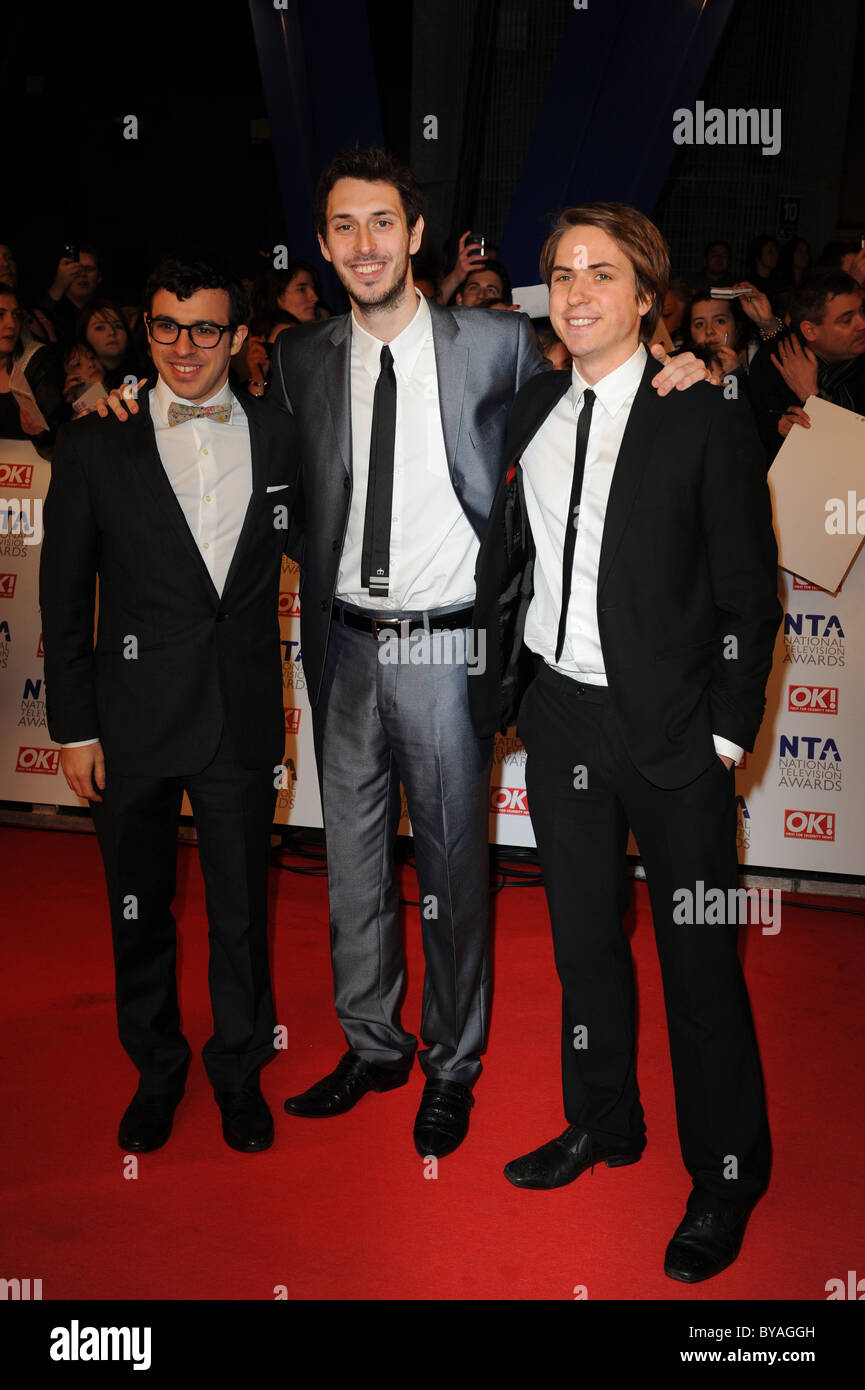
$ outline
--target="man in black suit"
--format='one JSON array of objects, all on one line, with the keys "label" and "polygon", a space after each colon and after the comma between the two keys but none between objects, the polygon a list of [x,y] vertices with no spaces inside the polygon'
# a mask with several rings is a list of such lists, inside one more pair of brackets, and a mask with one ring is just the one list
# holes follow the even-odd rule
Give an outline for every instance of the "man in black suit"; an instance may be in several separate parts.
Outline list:
[{"label": "man in black suit", "polygon": [[[393,854],[400,809],[399,782],[404,784],[414,837],[426,968],[420,1033],[427,1046],[418,1057],[427,1078],[413,1133],[419,1153],[442,1158],[462,1143],[467,1131],[488,1021],[488,801],[492,738],[473,734],[466,695],[475,678],[468,639],[476,556],[499,479],[507,413],[516,389],[544,370],[527,317],[477,309],[442,309],[415,291],[410,258],[421,245],[423,200],[414,176],[382,150],[354,149],[336,157],[318,180],[316,219],[322,254],[332,263],[351,300],[351,314],[281,334],[274,354],[271,391],[295,414],[303,466],[302,649],[314,724],[327,845],[332,948],[337,1012],[349,1049],[333,1072],[285,1105],[290,1114],[314,1117],[341,1115],[369,1091],[387,1091],[408,1081],[418,1040],[399,1020],[405,972]],[[694,376],[694,358],[668,369],[663,386]]]},{"label": "man in black suit", "polygon": [[[693,1182],[686,1213],[666,1252],[665,1273],[686,1282],[708,1278],[736,1259],[750,1210],[769,1181],[770,1143],[758,1052],[737,946],[739,910],[733,765],[757,735],[781,610],[776,595],[776,552],[761,447],[746,405],[704,383],[662,405],[651,385],[658,368],[643,348],[657,322],[669,273],[666,243],[647,217],[623,205],[598,203],[565,212],[542,251],[553,325],[572,355],[572,371],[537,377],[519,392],[510,415],[503,476],[479,559],[476,624],[487,640],[487,670],[468,685],[478,735],[508,726],[516,712],[527,753],[526,780],[563,990],[562,1064],[567,1128],[561,1136],[507,1165],[504,1173],[517,1187],[554,1188],[570,1182],[598,1161],[617,1167],[640,1159],[646,1132],[635,1075],[633,972],[622,921],[627,905],[626,850],[629,825],[636,836],[647,877],[664,986],[682,1155]],[[721,889],[721,925],[703,925],[696,904]]]},{"label": "man in black suit", "polygon": [[[175,893],[177,826],[184,789],[192,804],[205,883],[211,948],[209,975],[214,1031],[202,1054],[220,1108],[225,1141],[240,1152],[259,1152],[273,1142],[272,1117],[259,1088],[259,1070],[274,1054],[274,1022],[266,939],[269,842],[285,740],[278,620],[278,585],[294,506],[297,470],[293,421],[264,402],[234,396],[228,381],[230,360],[246,339],[248,310],[244,288],[228,268],[195,257],[167,259],[148,283],[146,323],[158,379],[129,404],[130,423],[92,418],[66,426],[59,438],[45,511],[41,590],[49,726],[70,788],[90,800],[105,868],[111,909],[120,1039],[140,1073],[139,1087],[121,1122],[118,1139],[123,1150],[150,1151],[166,1142],[185,1082],[191,1052],[181,1030],[176,983],[176,928],[171,906]],[[99,579],[98,636],[93,644],[94,600]]]}]

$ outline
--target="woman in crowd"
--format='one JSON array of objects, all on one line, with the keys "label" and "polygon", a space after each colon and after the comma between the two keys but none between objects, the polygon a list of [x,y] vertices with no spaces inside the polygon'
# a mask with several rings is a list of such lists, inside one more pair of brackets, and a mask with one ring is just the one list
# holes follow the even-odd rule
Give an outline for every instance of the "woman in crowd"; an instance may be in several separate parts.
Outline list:
[{"label": "woman in crowd", "polygon": [[292,262],[283,270],[268,270],[258,283],[253,293],[253,311],[255,315],[277,321],[281,315],[289,315],[294,324],[312,322],[320,316],[318,311],[319,297],[317,281],[314,270],[307,262],[297,260]]},{"label": "woman in crowd", "polygon": [[130,330],[122,310],[106,299],[97,299],[81,311],[76,326],[76,343],[86,343],[93,351],[103,370],[103,379],[107,392],[121,386],[127,376],[133,376],[137,382],[142,373],[141,364],[133,346]]},{"label": "woman in crowd", "polygon": [[672,279],[665,295],[662,316],[665,326],[669,334],[675,351],[681,350],[687,335],[687,327],[688,309],[691,299],[692,292],[688,284],[683,279]]},{"label": "woman in crowd", "polygon": [[720,384],[728,376],[735,375],[740,382],[748,371],[750,327],[740,314],[733,301],[712,298],[708,289],[696,290],[690,308],[688,340],[685,345],[705,362],[715,382]]},{"label": "woman in crowd", "polygon": [[[63,397],[62,376],[55,349],[37,341],[25,343],[22,336],[24,314],[16,288],[0,281],[0,438],[31,438],[40,449],[50,444],[57,428],[71,413]],[[34,404],[28,409],[28,397]]]},{"label": "woman in crowd", "polygon": [[[64,395],[67,402],[74,407],[74,403],[92,386],[97,385],[104,387],[106,372],[94,349],[87,342],[75,342],[67,348],[64,355],[65,378]],[[103,389],[102,394],[108,395],[108,389]]]},{"label": "woman in crowd", "polygon": [[766,294],[773,306],[779,290],[779,275],[778,271],[779,253],[778,241],[772,236],[764,234],[755,238],[750,245],[748,257],[748,266],[745,278],[761,292]]},{"label": "woman in crowd", "polygon": [[809,242],[802,238],[793,238],[784,245],[779,256],[777,278],[779,291],[785,293],[796,287],[810,267],[811,255]]}]

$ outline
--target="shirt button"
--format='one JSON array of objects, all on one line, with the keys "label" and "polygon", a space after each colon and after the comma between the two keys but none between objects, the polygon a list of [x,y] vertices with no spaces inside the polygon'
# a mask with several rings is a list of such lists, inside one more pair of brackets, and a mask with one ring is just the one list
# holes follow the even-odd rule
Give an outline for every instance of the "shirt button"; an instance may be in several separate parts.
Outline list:
[{"label": "shirt button", "polygon": [[203,448],[202,451],[203,455],[207,455],[209,451],[208,450],[207,448]]},{"label": "shirt button", "polygon": [[209,549],[210,545],[210,543],[206,541],[202,544],[204,549]]},{"label": "shirt button", "polygon": [[209,503],[212,499],[210,494],[206,495],[204,500]]}]

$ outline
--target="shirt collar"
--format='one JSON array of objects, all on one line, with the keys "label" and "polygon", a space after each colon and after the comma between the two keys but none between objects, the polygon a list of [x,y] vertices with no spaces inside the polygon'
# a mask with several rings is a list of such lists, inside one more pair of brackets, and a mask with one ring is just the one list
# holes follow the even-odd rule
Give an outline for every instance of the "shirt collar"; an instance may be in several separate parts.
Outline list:
[{"label": "shirt collar", "polygon": [[[431,331],[431,316],[425,296],[415,289],[418,300],[417,309],[411,321],[396,337],[387,344],[391,351],[396,370],[405,381],[410,379],[421,350]],[[377,380],[381,370],[380,359],[383,342],[365,330],[352,312],[351,324],[352,332],[352,347],[373,379]]]},{"label": "shirt collar", "polygon": [[630,358],[598,381],[593,387],[579,375],[575,359],[572,366],[572,380],[571,391],[575,409],[582,404],[584,390],[592,389],[610,417],[614,417],[625,403],[632,399],[640,383],[646,365],[647,355],[645,346],[641,342]]},{"label": "shirt collar", "polygon": [[[151,414],[156,424],[167,425],[168,413],[169,406],[173,403],[187,405],[191,403],[176,395],[160,375],[151,396]],[[234,397],[228,379],[219,392],[200,404],[205,405],[215,405],[228,404],[234,402]]]}]

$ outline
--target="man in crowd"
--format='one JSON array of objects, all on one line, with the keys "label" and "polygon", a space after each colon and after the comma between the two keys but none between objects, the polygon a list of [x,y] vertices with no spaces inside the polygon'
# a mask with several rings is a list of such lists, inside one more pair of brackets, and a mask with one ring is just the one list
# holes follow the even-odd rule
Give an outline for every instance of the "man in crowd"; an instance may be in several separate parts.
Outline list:
[{"label": "man in crowd", "polygon": [[729,242],[718,240],[706,244],[702,259],[702,268],[693,276],[692,284],[694,288],[728,285],[730,281],[731,249]]},{"label": "man in crowd", "polygon": [[[517,1187],[549,1189],[570,1183],[596,1164],[618,1167],[638,1162],[647,1141],[635,1070],[633,970],[623,920],[627,905],[627,838],[633,828],[646,874],[664,986],[681,1151],[693,1184],[685,1216],[666,1250],[665,1273],[688,1283],[710,1277],[736,1259],[750,1211],[769,1181],[770,1142],[758,1051],[737,946],[738,871],[733,766],[758,733],[780,609],[776,594],[776,549],[760,445],[747,406],[704,384],[663,404],[651,387],[660,368],[646,353],[670,276],[666,243],[644,214],[618,204],[594,203],[564,212],[542,252],[542,273],[550,289],[550,319],[573,357],[573,371],[529,380],[511,410],[502,477],[478,563],[476,623],[489,652],[486,669],[468,686],[478,736],[507,725],[519,708],[518,730],[527,750],[526,780],[563,992],[562,1067],[566,1129],[560,1136],[508,1164],[504,1174]],[[699,893],[720,890],[725,907],[719,925],[706,925],[693,907]]]},{"label": "man in crowd", "polygon": [[486,307],[492,301],[501,300],[508,306],[513,303],[510,279],[506,267],[497,259],[487,258],[483,266],[470,272],[456,294],[456,305],[463,307]]},{"label": "man in crowd", "polygon": [[[270,836],[285,738],[278,621],[279,576],[295,499],[297,466],[293,420],[264,402],[232,395],[228,367],[246,337],[247,294],[231,271],[195,256],[163,261],[147,284],[145,319],[157,381],[128,404],[134,418],[126,425],[93,417],[66,427],[59,437],[46,504],[40,587],[49,729],[62,748],[61,765],[71,790],[90,801],[107,878],[115,957],[119,1038],[139,1071],[139,1087],[120,1124],[119,1142],[124,1151],[147,1152],[166,1143],[185,1084],[191,1050],[181,1030],[176,981],[175,886],[178,820],[184,789],[192,805],[207,896],[213,1034],[202,1052],[229,1146],[243,1152],[261,1151],[273,1141],[272,1117],[259,1089],[259,1068],[274,1056],[274,1018],[267,953],[267,891]],[[94,602],[98,578],[98,639],[93,646]],[[249,713],[248,691],[256,690],[256,711]]]},{"label": "man in crowd", "polygon": [[81,243],[77,248],[77,260],[64,255],[59,260],[54,280],[43,298],[39,307],[46,313],[54,327],[60,346],[68,346],[75,338],[77,320],[81,311],[90,305],[102,280],[99,250],[91,243]]},{"label": "man in crowd", "polygon": [[794,423],[807,427],[810,423],[802,405],[813,394],[862,415],[865,411],[865,309],[862,290],[854,279],[842,270],[812,271],[791,293],[789,299],[790,329],[786,334],[781,320],[774,320],[774,329],[764,327],[770,307],[764,295],[742,300],[742,308],[760,323],[764,343],[750,365],[749,393],[762,442],[770,463]]}]

